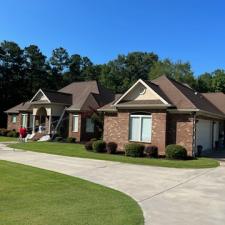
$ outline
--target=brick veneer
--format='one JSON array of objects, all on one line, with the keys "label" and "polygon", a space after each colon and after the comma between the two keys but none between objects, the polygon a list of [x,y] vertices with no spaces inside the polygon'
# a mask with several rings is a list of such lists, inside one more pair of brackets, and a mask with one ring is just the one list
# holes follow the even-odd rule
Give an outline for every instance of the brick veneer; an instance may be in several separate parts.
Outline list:
[{"label": "brick veneer", "polygon": [[178,144],[183,146],[187,149],[188,153],[188,155],[192,156],[193,136],[193,116],[189,114],[168,114],[167,127],[167,144]]},{"label": "brick veneer", "polygon": [[[21,125],[21,114],[8,114],[7,121],[7,129],[10,130],[14,130],[18,131]],[[13,123],[12,120],[12,116],[15,115],[16,115],[16,123]]]},{"label": "brick veneer", "polygon": [[75,137],[77,142],[85,141],[89,141],[90,139],[95,137],[96,139],[99,135],[96,127],[95,125],[94,132],[92,133],[86,133],[86,118],[90,118],[91,117],[91,113],[86,112],[82,112],[78,113],[78,132],[73,132],[73,117],[74,113],[69,113],[69,137]]},{"label": "brick veneer", "polygon": [[73,132],[73,113],[69,113],[69,137],[73,137],[76,138],[76,141],[79,142],[81,141],[81,127],[82,129],[81,124],[81,114],[78,114],[78,132]]},{"label": "brick veneer", "polygon": [[[120,111],[117,113],[112,114],[108,113],[105,113],[104,120],[104,141],[109,142],[115,142],[118,144],[118,148],[119,150],[123,150],[124,149],[124,145],[130,142],[129,139],[129,117],[131,112],[125,111]],[[166,119],[167,115],[166,111],[162,110],[148,110],[152,115],[152,142],[150,143],[144,143],[142,144],[149,145],[155,145],[157,146],[159,150],[159,154],[164,154],[165,150],[166,138]]]}]

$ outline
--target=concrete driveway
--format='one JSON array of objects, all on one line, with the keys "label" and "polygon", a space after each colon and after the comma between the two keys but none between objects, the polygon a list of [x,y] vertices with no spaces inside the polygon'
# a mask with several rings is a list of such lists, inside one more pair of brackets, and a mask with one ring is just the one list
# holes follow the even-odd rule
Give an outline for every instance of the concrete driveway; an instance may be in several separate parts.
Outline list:
[{"label": "concrete driveway", "polygon": [[178,169],[154,167],[128,164],[98,160],[68,157],[10,149],[2,144],[0,144],[0,159],[19,163],[58,172],[72,176],[81,178],[113,188],[123,192],[134,198],[140,205],[143,210],[145,219],[145,224],[158,225],[202,225],[225,225],[225,164],[218,168],[210,169]]}]

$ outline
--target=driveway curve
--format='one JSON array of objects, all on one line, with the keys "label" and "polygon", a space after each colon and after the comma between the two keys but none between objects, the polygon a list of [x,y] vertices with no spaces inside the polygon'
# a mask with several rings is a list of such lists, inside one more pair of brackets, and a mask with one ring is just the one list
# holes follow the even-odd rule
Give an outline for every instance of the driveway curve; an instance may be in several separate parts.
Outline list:
[{"label": "driveway curve", "polygon": [[139,204],[143,211],[146,225],[190,225],[188,224],[197,225],[201,224],[208,225],[220,225],[224,224],[225,218],[225,165],[222,164],[220,167],[211,169],[179,169],[155,167],[129,164],[99,160],[87,159],[63,156],[19,150],[10,148],[3,144],[0,144],[0,159],[32,166],[57,172],[91,181],[123,192],[134,198]]}]

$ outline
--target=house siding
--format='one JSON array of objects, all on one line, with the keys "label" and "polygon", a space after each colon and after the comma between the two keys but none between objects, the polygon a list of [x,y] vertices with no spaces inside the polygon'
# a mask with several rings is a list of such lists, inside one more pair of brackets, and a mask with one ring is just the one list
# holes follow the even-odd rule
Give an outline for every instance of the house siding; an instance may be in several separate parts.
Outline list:
[{"label": "house siding", "polygon": [[193,116],[189,114],[168,114],[167,127],[167,139],[166,143],[169,144],[176,144],[181,145],[185,147],[187,151],[189,156],[192,156],[193,138]]},{"label": "house siding", "polygon": [[[7,129],[10,130],[14,130],[18,131],[21,125],[21,115],[20,113],[18,114],[8,114],[7,119]],[[15,115],[16,115],[16,123],[13,123],[12,120],[12,116]]]},{"label": "house siding", "polygon": [[[128,143],[132,143],[129,140],[129,117],[132,112],[128,111],[120,111],[117,113],[112,113],[114,114],[106,113],[105,112],[104,121],[104,141],[107,142],[116,142],[118,145],[118,150],[124,151],[124,145]],[[159,150],[159,154],[164,154],[165,152],[166,136],[166,119],[167,115],[166,111],[160,110],[147,110],[149,111],[143,110],[152,114],[152,138],[151,143],[147,143],[139,142],[145,145],[155,145],[157,146]]]},{"label": "house siding", "polygon": [[76,139],[76,141],[79,142],[81,141],[81,128],[82,130],[81,121],[81,115],[82,114],[78,113],[78,132],[74,132],[73,129],[73,115],[76,113],[69,113],[69,137],[77,138]]}]

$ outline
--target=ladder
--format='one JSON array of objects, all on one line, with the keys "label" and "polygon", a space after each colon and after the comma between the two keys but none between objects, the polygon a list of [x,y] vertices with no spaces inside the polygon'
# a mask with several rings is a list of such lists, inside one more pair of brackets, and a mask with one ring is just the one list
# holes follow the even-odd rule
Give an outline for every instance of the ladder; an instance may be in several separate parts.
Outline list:
[{"label": "ladder", "polygon": [[59,119],[53,132],[53,134],[55,134],[64,116],[66,111],[67,107],[65,107]]}]

